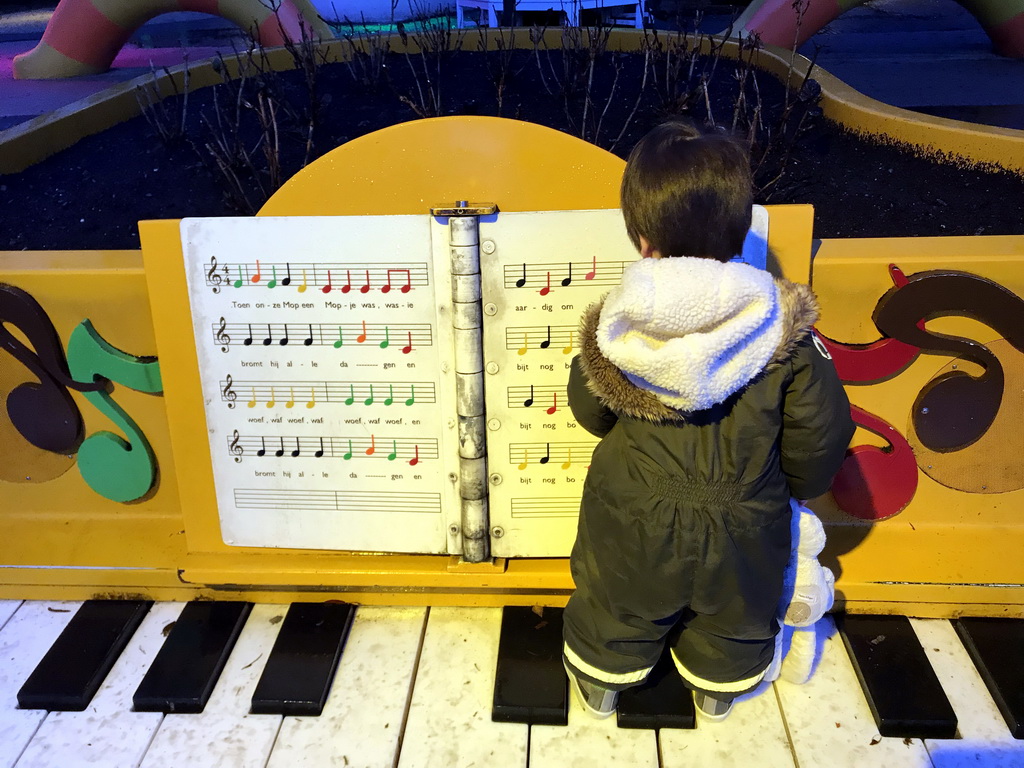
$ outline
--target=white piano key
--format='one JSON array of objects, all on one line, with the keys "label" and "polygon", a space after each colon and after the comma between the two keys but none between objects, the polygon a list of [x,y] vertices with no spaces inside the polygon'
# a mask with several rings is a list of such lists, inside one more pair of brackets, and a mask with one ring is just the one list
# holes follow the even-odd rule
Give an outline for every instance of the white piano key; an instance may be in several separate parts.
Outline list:
[{"label": "white piano key", "polygon": [[617,727],[615,715],[605,719],[594,718],[585,711],[570,688],[568,723],[566,727],[543,725],[531,726],[529,768],[563,768],[567,766],[628,766],[632,768],[659,768],[656,731],[644,729],[621,729]]},{"label": "white piano key", "polygon": [[385,607],[359,606],[324,711],[319,717],[285,717],[267,768],[323,768],[327,766],[347,766],[351,768],[392,766],[397,753],[427,612],[423,607]]},{"label": "white piano key", "polygon": [[[677,768],[705,765],[720,768],[745,768],[751,764],[751,751],[757,755],[757,763],[760,768],[794,768],[794,758],[773,684],[764,683],[753,692],[737,698],[733,710],[725,720],[720,722],[708,722],[698,717],[695,730],[663,729],[660,733],[663,768]],[[738,744],[749,745],[749,749],[737,749]]]},{"label": "white piano key", "polygon": [[950,622],[946,620],[909,619],[958,719],[958,738],[950,740],[928,739],[926,745],[935,768],[958,768],[962,766],[984,766],[988,768],[1018,768],[1024,764],[1024,741],[1014,739],[982,679]]},{"label": "white piano key", "polygon": [[47,712],[39,710],[18,710],[17,692],[82,604],[77,602],[25,602],[19,606],[0,631],[0,768],[13,766],[45,717]]},{"label": "white piano key", "polygon": [[272,648],[288,605],[255,605],[202,714],[170,714],[165,716],[142,763],[143,768],[180,768],[183,764],[193,768],[265,768],[282,720],[280,715],[250,715],[251,697]]},{"label": "white piano key", "polygon": [[117,660],[88,707],[82,712],[49,712],[17,764],[19,768],[48,768],[55,765],[74,765],[103,766],[107,768],[133,768],[139,765],[163,717],[161,713],[132,712],[132,695],[165,639],[164,628],[177,619],[183,607],[183,603],[156,603],[150,610]]},{"label": "white piano key", "polygon": [[801,766],[828,766],[832,768],[862,768],[866,766],[885,766],[889,768],[931,768],[932,764],[922,741],[918,739],[884,738],[880,736],[851,662],[838,634],[834,632],[826,642],[820,666],[807,684],[798,685],[779,680],[775,685],[779,698],[783,717],[787,725],[797,762]]},{"label": "white piano key", "polygon": [[14,614],[17,609],[22,603],[22,601],[16,600],[0,600],[0,629],[2,629],[5,624]]},{"label": "white piano key", "polygon": [[486,766],[490,768],[524,768],[527,764],[528,725],[491,722],[491,714],[502,608],[463,608],[435,607],[430,610],[403,740],[398,768],[436,768],[440,766]]}]

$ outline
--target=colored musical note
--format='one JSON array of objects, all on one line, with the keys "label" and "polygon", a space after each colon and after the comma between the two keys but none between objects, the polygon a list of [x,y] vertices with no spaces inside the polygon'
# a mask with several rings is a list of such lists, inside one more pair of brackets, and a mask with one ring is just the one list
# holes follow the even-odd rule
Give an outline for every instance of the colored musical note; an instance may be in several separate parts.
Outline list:
[{"label": "colored musical note", "polygon": [[342,293],[348,294],[351,290],[351,274],[349,270],[346,270],[346,283],[341,289]]},{"label": "colored musical note", "polygon": [[251,388],[251,399],[248,401],[247,406],[249,408],[255,408],[257,401],[254,388]]},{"label": "colored musical note", "polygon": [[343,459],[347,461],[351,459],[353,454],[352,441],[348,439],[348,451],[343,455]]},{"label": "colored musical note", "polygon": [[390,343],[389,333],[389,329],[386,325],[385,330],[385,338],[379,345],[381,349],[387,349]]},{"label": "colored musical note", "polygon": [[373,388],[373,384],[370,384],[370,393],[369,397],[364,400],[364,405],[368,406],[373,404],[374,400]]},{"label": "colored musical note", "polygon": [[528,465],[528,458],[529,454],[528,449],[524,449],[523,461],[518,465],[518,469],[522,471],[526,469]]},{"label": "colored musical note", "polygon": [[546,443],[546,452],[545,456],[544,456],[539,459],[539,463],[543,465],[547,464],[550,459],[550,443]]},{"label": "colored musical note", "polygon": [[412,406],[415,402],[415,385],[410,385],[411,392],[411,396],[405,401],[405,406]]},{"label": "colored musical note", "polygon": [[314,453],[314,457],[319,458],[324,457],[324,444],[322,436],[320,439],[320,448]]},{"label": "colored musical note", "polygon": [[268,333],[266,338],[262,342],[264,346],[268,346],[273,342],[272,334],[272,330],[270,324],[267,324]]},{"label": "colored musical note", "polygon": [[530,385],[530,394],[528,398],[523,403],[524,407],[531,407],[534,403],[534,385]]},{"label": "colored musical note", "polygon": [[315,407],[316,403],[315,398],[315,388],[311,388],[311,393],[310,400],[306,404],[307,409],[311,409]]},{"label": "colored musical note", "polygon": [[293,408],[295,403],[294,402],[294,388],[290,388],[290,399],[286,402],[285,407],[289,409]]},{"label": "colored musical note", "polygon": [[572,463],[572,450],[569,446],[567,459],[561,466],[562,470],[567,470],[571,467]]},{"label": "colored musical note", "polygon": [[327,273],[327,281],[325,285],[321,289],[323,294],[329,294],[332,290],[332,279],[331,272],[328,268]]},{"label": "colored musical note", "polygon": [[267,287],[272,290],[277,284],[276,270],[276,266],[272,265],[272,279],[268,282]]},{"label": "colored musical note", "polygon": [[310,323],[308,327],[309,329],[309,334],[307,338],[302,342],[306,346],[311,346],[313,343],[313,335],[312,326]]},{"label": "colored musical note", "polygon": [[258,284],[261,279],[261,269],[259,260],[257,258],[256,263],[256,273],[252,276],[251,281],[254,284]]},{"label": "colored musical note", "polygon": [[382,288],[382,293],[389,293],[392,287],[391,282],[391,276],[393,272],[404,272],[406,276],[406,284],[399,289],[403,293],[408,293],[411,289],[411,272],[407,269],[387,269],[387,282]]},{"label": "colored musical note", "polygon": [[299,439],[297,436],[295,439],[296,445],[295,449],[291,452],[291,456],[294,458],[300,455]]},{"label": "colored musical note", "polygon": [[550,346],[551,342],[551,326],[547,326],[547,338],[543,341],[539,345],[541,349],[546,349]]},{"label": "colored musical note", "polygon": [[233,409],[235,406],[235,402],[237,398],[237,394],[233,389],[233,381],[231,376],[229,373],[226,377],[225,385],[221,393],[228,402],[228,407]]},{"label": "colored musical note", "polygon": [[568,336],[568,344],[563,349],[563,354],[567,355],[572,353],[574,347],[573,342],[574,337],[574,333],[571,329]]},{"label": "colored musical note", "polygon": [[367,332],[365,319],[362,323],[362,332],[356,339],[357,343],[364,343],[367,338]]},{"label": "colored musical note", "polygon": [[238,430],[233,430],[232,439],[229,445],[229,453],[234,456],[234,462],[241,462],[241,458],[244,453],[244,446],[239,445],[240,435]]},{"label": "colored musical note", "polygon": [[270,398],[267,403],[266,408],[273,408],[276,404],[276,397],[275,392],[273,387],[271,387],[271,391]]},{"label": "colored musical note", "polygon": [[364,294],[368,293],[370,289],[370,277],[369,272],[370,271],[366,270],[366,283],[360,288],[360,292]]},{"label": "colored musical note", "polygon": [[592,270],[585,274],[585,280],[593,280],[596,275],[596,253],[593,258]]},{"label": "colored musical note", "polygon": [[307,270],[303,269],[303,282],[301,286],[297,289],[299,293],[304,293],[307,288],[307,282],[306,271]]},{"label": "colored musical note", "polygon": [[420,462],[418,451],[418,444],[415,447],[415,454],[413,458],[409,462],[409,466],[415,466]]},{"label": "colored musical note", "polygon": [[210,268],[207,274],[207,282],[213,286],[212,291],[216,294],[220,293],[220,287],[224,281],[224,279],[218,272],[218,263],[215,256],[211,258]]},{"label": "colored musical note", "polygon": [[341,327],[339,324],[338,329],[339,337],[337,341],[335,341],[333,346],[337,349],[343,347],[343,332]]},{"label": "colored musical note", "polygon": [[242,341],[245,346],[251,346],[253,342],[252,324],[248,324],[249,334],[247,338]]},{"label": "colored musical note", "polygon": [[528,350],[528,334],[524,334],[524,341],[523,346],[517,350],[518,355],[525,355]]},{"label": "colored musical note", "polygon": [[562,279],[561,284],[563,286],[569,286],[572,281],[572,264],[573,263],[569,262],[568,267],[568,276]]},{"label": "colored musical note", "polygon": [[412,352],[413,347],[412,343],[411,330],[408,334],[408,344],[402,348],[402,354],[408,354]]},{"label": "colored musical note", "polygon": [[393,385],[389,385],[389,396],[384,401],[384,406],[390,406],[393,402],[393,395],[394,397],[393,389]]},{"label": "colored musical note", "polygon": [[517,279],[515,283],[516,287],[523,287],[526,282],[526,265],[524,262],[523,267],[523,275],[521,278]]},{"label": "colored musical note", "polygon": [[275,457],[282,457],[285,451],[284,446],[283,437],[279,438],[280,442],[280,447],[275,453]]},{"label": "colored musical note", "polygon": [[352,405],[355,399],[354,390],[354,385],[350,384],[350,396],[344,401],[346,405]]},{"label": "colored musical note", "polygon": [[261,436],[261,449],[257,451],[257,456],[262,457],[266,455],[266,451],[265,438]]},{"label": "colored musical note", "polygon": [[553,405],[546,410],[546,413],[550,415],[555,413],[557,410],[557,393],[553,393]]},{"label": "colored musical note", "polygon": [[230,345],[231,337],[225,332],[226,326],[226,319],[222,316],[219,322],[220,323],[216,333],[215,341],[223,346],[221,348],[223,352],[228,352],[228,345]]},{"label": "colored musical note", "polygon": [[367,456],[371,456],[376,452],[375,443],[375,436],[371,434],[371,443],[370,447],[366,449],[365,453]]},{"label": "colored musical note", "polygon": [[281,282],[281,286],[289,286],[291,282],[290,263],[286,264],[287,270],[287,275]]},{"label": "colored musical note", "polygon": [[539,292],[540,296],[546,296],[550,293],[551,287],[550,288],[551,280],[551,275],[550,270],[547,274],[547,281],[545,287],[541,288]]},{"label": "colored musical note", "polygon": [[391,453],[387,457],[388,461],[394,461],[397,456],[397,442],[393,439],[393,449]]}]

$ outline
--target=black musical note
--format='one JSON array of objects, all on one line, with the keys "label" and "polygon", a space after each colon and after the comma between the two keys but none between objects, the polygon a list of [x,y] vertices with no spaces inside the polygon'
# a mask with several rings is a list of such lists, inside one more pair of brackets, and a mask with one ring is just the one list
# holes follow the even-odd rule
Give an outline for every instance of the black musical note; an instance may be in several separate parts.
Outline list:
[{"label": "black musical note", "polygon": [[550,346],[551,342],[551,326],[547,326],[547,338],[541,342],[539,345],[541,349],[546,349]]},{"label": "black musical note", "polygon": [[249,334],[247,338],[243,340],[243,344],[250,347],[253,342],[252,325],[248,323]]},{"label": "black musical note", "polygon": [[219,294],[221,290],[221,286],[224,281],[223,277],[218,273],[218,263],[216,257],[211,257],[210,268],[206,275],[208,284],[212,285],[212,290],[214,294]]},{"label": "black musical note", "polygon": [[530,395],[523,403],[524,407],[531,407],[534,402],[534,385],[530,385]]},{"label": "black musical note", "polygon": [[522,278],[516,280],[515,287],[523,287],[526,282],[526,265],[524,262],[523,267],[523,274]]},{"label": "black musical note", "polygon": [[235,401],[237,400],[237,394],[233,389],[233,381],[231,375],[227,374],[225,382],[225,385],[222,389],[222,395],[228,402],[228,408],[234,409],[235,405]]},{"label": "black musical note", "polygon": [[270,324],[267,324],[268,331],[268,335],[262,342],[264,346],[269,346],[272,342],[273,338],[272,337],[272,330]]},{"label": "black musical note", "polygon": [[281,282],[281,286],[289,286],[291,282],[290,264],[286,264],[287,270],[287,275]]},{"label": "black musical note", "polygon": [[257,456],[262,457],[266,455],[265,438],[261,437],[261,449],[257,451]]},{"label": "black musical note", "polygon": [[322,436],[320,439],[320,446],[319,450],[314,453],[315,458],[320,458],[324,456],[324,444]]},{"label": "black musical note", "polygon": [[572,281],[572,264],[573,263],[569,262],[568,267],[568,276],[561,281],[561,286],[569,286]]},{"label": "black musical note", "polygon": [[299,438],[297,436],[295,439],[296,447],[291,453],[292,458],[300,456]]},{"label": "black musical note", "polygon": [[279,438],[280,440],[280,447],[275,453],[275,457],[282,457],[285,451],[284,447],[283,438]]},{"label": "black musical note", "polygon": [[309,335],[303,342],[305,346],[311,346],[313,343],[313,335],[312,326],[313,325],[309,324]]},{"label": "black musical note", "polygon": [[539,459],[539,463],[543,465],[548,463],[550,459],[550,443],[546,443],[546,452],[545,456],[544,456]]},{"label": "black musical note", "polygon": [[222,352],[227,352],[231,339],[229,335],[225,332],[226,326],[226,319],[222,316],[220,319],[215,339],[217,343],[221,344]]},{"label": "black musical note", "polygon": [[240,435],[238,430],[233,430],[232,439],[229,447],[229,451],[234,457],[234,462],[241,462],[241,458],[244,453],[244,449],[243,446],[239,445]]}]

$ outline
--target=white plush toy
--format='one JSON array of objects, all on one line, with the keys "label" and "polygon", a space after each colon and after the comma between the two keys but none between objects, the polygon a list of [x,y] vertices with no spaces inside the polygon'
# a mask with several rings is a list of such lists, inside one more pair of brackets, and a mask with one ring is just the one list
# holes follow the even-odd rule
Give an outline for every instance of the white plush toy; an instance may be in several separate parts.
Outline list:
[{"label": "white plush toy", "polygon": [[823,640],[831,634],[832,622],[825,614],[832,606],[834,599],[834,576],[830,569],[820,565],[817,558],[825,543],[825,533],[821,523],[813,512],[794,499],[791,503],[792,513],[792,554],[784,578],[784,593],[779,612],[780,631],[776,637],[775,657],[764,678],[769,681],[780,678],[795,683],[804,683],[809,679],[818,661]]}]

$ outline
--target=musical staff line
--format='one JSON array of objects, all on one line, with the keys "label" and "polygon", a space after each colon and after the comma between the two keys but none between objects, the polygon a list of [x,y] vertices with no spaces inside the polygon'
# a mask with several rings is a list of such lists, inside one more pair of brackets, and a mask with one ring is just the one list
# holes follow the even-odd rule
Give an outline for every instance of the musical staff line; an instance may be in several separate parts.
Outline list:
[{"label": "musical staff line", "polygon": [[579,513],[580,497],[515,498],[511,499],[511,518],[538,518],[577,517]]},{"label": "musical staff line", "polygon": [[598,261],[595,257],[589,261],[552,262],[528,264],[503,264],[503,284],[506,289],[517,288],[536,289],[540,295],[545,296],[552,292],[556,286],[566,287],[593,286],[614,286],[620,284],[624,269],[633,261]]},{"label": "musical staff line", "polygon": [[376,435],[369,437],[364,435],[352,436],[278,436],[240,435],[236,430],[227,440],[229,454],[239,461],[246,457],[339,458],[345,460],[369,458],[391,461],[400,460],[415,467],[422,461],[440,458],[437,438],[399,438]]},{"label": "musical staff line", "polygon": [[292,381],[281,381],[235,380],[230,374],[219,382],[222,401],[227,402],[229,408],[235,408],[239,401],[252,408],[261,403],[270,408],[281,405],[289,409],[300,403],[311,409],[318,404],[340,403],[346,405],[362,404],[368,406],[377,403],[385,406],[400,405],[432,404],[436,402],[435,385],[431,382],[402,382]]},{"label": "musical staff line", "polygon": [[311,262],[280,261],[274,262],[263,261],[219,263],[216,257],[212,257],[204,266],[206,284],[217,294],[224,287],[236,288],[253,287],[272,289],[280,287],[294,287],[301,293],[312,287],[326,294],[336,291],[345,294],[352,292],[366,294],[373,290],[386,294],[393,292],[408,293],[415,288],[429,286],[429,272],[427,263]]},{"label": "musical staff line", "polygon": [[596,442],[571,442],[548,443],[539,442],[535,443],[509,443],[509,462],[523,469],[530,465],[540,465],[559,466],[566,471],[574,464],[585,465],[590,463]]},{"label": "musical staff line", "polygon": [[506,350],[515,350],[520,355],[525,355],[529,349],[559,349],[564,354],[569,354],[578,347],[578,330],[573,326],[523,326],[513,327],[506,327],[505,336]]},{"label": "musical staff line", "polygon": [[395,492],[379,491],[369,492],[318,490],[234,489],[234,502],[237,509],[307,510],[334,511],[359,515],[378,513],[392,513],[441,514],[441,495],[436,493]]},{"label": "musical staff line", "polygon": [[347,347],[375,346],[384,349],[393,348],[407,355],[417,348],[433,346],[432,328],[431,324],[405,324],[395,325],[360,322],[356,323],[229,323],[222,317],[218,322],[212,324],[213,341],[226,353],[231,346],[259,347],[312,346],[325,346],[340,349]]}]

